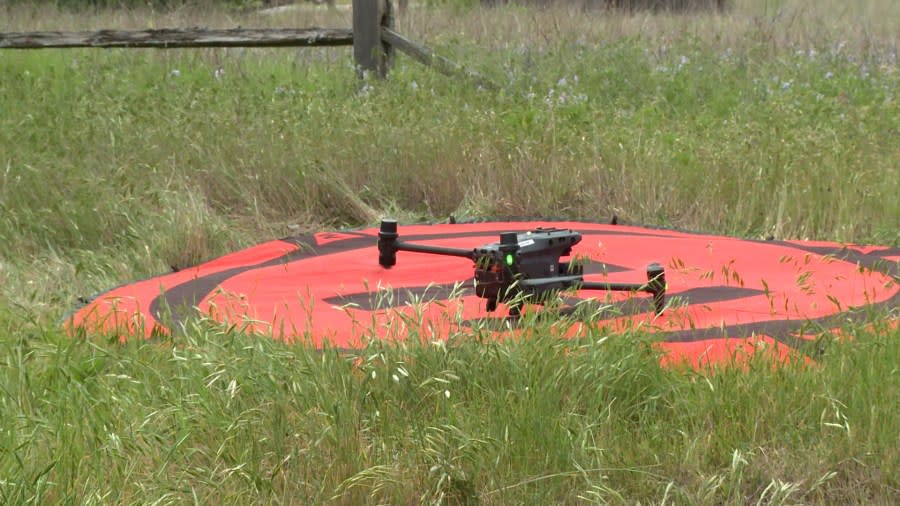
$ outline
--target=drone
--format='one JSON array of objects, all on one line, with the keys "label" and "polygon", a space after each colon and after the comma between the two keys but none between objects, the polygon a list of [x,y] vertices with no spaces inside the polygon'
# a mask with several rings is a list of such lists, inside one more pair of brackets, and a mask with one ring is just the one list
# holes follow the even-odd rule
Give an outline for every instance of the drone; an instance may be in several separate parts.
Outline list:
[{"label": "drone", "polygon": [[502,232],[498,241],[471,249],[452,248],[400,241],[397,220],[385,219],[381,222],[377,240],[379,265],[387,269],[397,264],[397,251],[403,251],[468,258],[474,262],[474,287],[476,295],[485,299],[487,312],[496,311],[499,302],[506,303],[511,317],[519,316],[523,302],[544,304],[556,294],[570,288],[589,290],[643,292],[652,294],[652,304],[656,315],[664,311],[666,286],[664,267],[657,263],[650,263],[646,269],[647,283],[613,283],[584,281],[583,266],[577,262],[560,260],[571,254],[572,248],[582,240],[582,235],[570,229],[540,228],[525,232]]}]

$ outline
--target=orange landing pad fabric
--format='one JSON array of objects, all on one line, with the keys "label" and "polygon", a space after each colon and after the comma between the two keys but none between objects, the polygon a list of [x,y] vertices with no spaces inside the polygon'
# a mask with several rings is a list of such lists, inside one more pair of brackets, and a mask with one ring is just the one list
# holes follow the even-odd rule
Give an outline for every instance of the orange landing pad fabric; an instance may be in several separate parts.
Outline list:
[{"label": "orange landing pad fabric", "polygon": [[[658,333],[668,361],[685,361],[695,365],[728,360],[736,351],[764,346],[782,355],[802,346],[813,334],[841,325],[865,308],[897,308],[900,294],[897,277],[899,248],[845,245],[825,242],[758,241],[629,226],[553,221],[421,225],[399,225],[400,238],[405,241],[467,249],[498,241],[500,232],[523,232],[540,227],[568,228],[581,233],[584,239],[571,252],[585,262],[585,281],[645,283],[647,265],[656,261],[666,269],[668,307],[662,315],[655,315],[647,294],[582,290],[562,293],[560,300],[567,311],[585,303],[611,331],[638,328]],[[453,332],[482,328],[505,328],[507,309],[503,304],[491,313],[472,289],[473,263],[470,259],[400,251],[394,268],[385,269],[378,265],[377,228],[349,232],[321,233],[267,242],[187,269],[124,285],[99,295],[71,316],[68,328],[126,336],[176,332],[184,319],[199,315],[284,340],[353,349],[373,338],[404,339],[411,335],[428,340],[444,339]]]}]

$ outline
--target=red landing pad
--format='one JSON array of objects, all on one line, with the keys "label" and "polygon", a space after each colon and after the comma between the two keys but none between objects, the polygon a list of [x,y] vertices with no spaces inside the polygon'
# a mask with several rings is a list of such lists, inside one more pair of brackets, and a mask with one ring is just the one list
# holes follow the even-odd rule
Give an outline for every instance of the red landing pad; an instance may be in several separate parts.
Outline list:
[{"label": "red landing pad", "polygon": [[[498,241],[500,232],[523,232],[540,227],[571,228],[584,236],[572,254],[586,262],[584,280],[633,283],[646,282],[646,266],[654,261],[666,267],[668,308],[660,316],[654,314],[648,294],[592,291],[566,292],[561,297],[564,312],[586,303],[586,313],[600,313],[599,322],[616,332],[636,328],[658,333],[668,361],[687,361],[695,366],[731,360],[735,355],[764,347],[786,357],[792,349],[802,349],[817,334],[874,311],[898,307],[900,287],[896,281],[900,248],[846,245],[825,242],[757,241],[628,226],[556,221],[534,221],[399,226],[403,241],[458,248],[471,248]],[[473,263],[470,259],[400,251],[395,268],[387,269],[378,266],[377,228],[349,232],[321,233],[267,242],[193,267],[122,286],[101,294],[75,312],[67,323],[70,330],[82,328],[91,333],[149,336],[177,329],[186,318],[200,315],[285,340],[350,349],[360,347],[371,338],[403,339],[410,335],[429,340],[444,339],[453,332],[516,327],[503,304],[490,314],[472,289]],[[526,307],[525,313],[543,310],[537,307]],[[577,332],[578,322],[567,333]]]}]

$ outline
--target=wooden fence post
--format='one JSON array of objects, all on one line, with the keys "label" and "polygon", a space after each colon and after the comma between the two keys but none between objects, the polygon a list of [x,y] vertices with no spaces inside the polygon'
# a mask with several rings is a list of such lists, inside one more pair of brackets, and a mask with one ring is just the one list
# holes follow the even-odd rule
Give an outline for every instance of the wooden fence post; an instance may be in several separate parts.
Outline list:
[{"label": "wooden fence post", "polygon": [[389,0],[352,0],[352,23],[354,60],[358,73],[362,76],[366,73],[373,73],[382,78],[386,77],[392,51],[389,46],[383,43],[381,33],[381,26],[393,27],[393,21],[392,5]]}]

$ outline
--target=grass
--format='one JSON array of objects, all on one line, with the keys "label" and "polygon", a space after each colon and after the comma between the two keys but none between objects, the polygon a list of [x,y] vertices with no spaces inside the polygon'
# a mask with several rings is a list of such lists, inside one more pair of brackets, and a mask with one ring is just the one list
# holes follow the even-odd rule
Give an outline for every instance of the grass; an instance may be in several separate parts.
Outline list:
[{"label": "grass", "polygon": [[[355,357],[288,346],[199,322],[175,342],[107,343],[101,335],[71,340],[57,326],[76,300],[119,283],[192,264],[259,241],[304,230],[363,225],[382,213],[412,219],[535,215],[621,220],[751,237],[803,238],[900,245],[900,163],[896,2],[872,0],[850,10],[838,2],[744,0],[725,15],[610,14],[564,9],[412,9],[398,28],[502,85],[496,93],[445,78],[401,56],[386,82],[356,82],[349,50],[71,50],[0,53],[0,410],[0,498],[7,503],[339,502],[785,504],[898,503],[898,334],[884,314],[848,331],[853,343],[824,339],[825,353],[817,366],[752,364],[749,369],[703,373],[661,369],[646,335],[591,336],[559,343],[538,323],[532,339],[501,343],[462,336],[445,345],[374,343]],[[126,11],[65,12],[8,5],[0,31],[163,26],[350,26],[348,13],[304,10],[279,18],[187,7],[172,12]]]},{"label": "grass", "polygon": [[750,364],[748,371],[734,369],[712,374],[662,369],[643,335],[593,336],[562,342],[539,331],[534,339],[505,343],[461,337],[439,346],[414,340],[402,345],[372,344],[356,358],[332,351],[316,352],[198,324],[175,343],[132,341],[125,345],[67,338],[49,330],[39,339],[8,340],[2,348],[5,422],[2,494],[6,502],[199,503],[221,502],[308,503],[481,503],[672,502],[681,504],[892,503],[897,497],[896,407],[900,401],[893,358],[899,353],[896,330],[882,339],[864,337],[851,345],[831,342],[819,365],[772,367],[767,358]]}]

